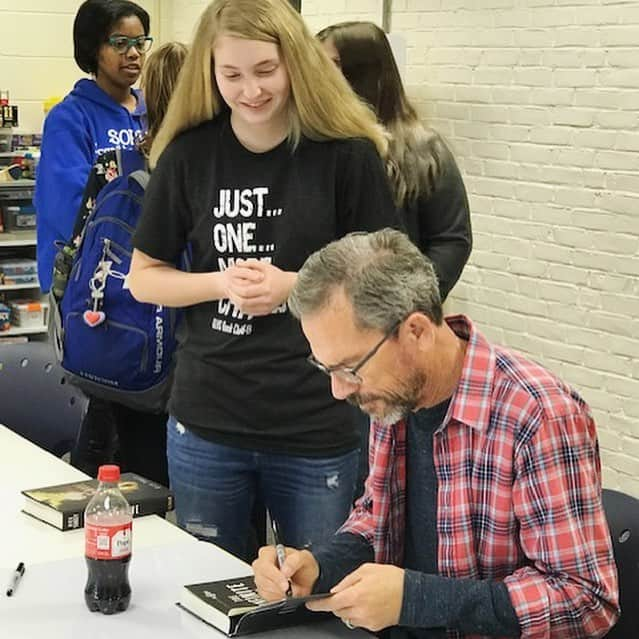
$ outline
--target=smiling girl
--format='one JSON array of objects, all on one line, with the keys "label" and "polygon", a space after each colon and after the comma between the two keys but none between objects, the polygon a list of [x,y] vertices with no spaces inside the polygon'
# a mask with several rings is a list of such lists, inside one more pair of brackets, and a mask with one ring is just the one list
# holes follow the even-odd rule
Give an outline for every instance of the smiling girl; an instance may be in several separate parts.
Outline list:
[{"label": "smiling girl", "polygon": [[[398,224],[381,157],[386,152],[386,139],[372,112],[359,101],[287,0],[216,0],[205,10],[166,117],[151,150],[151,163],[155,165],[136,237],[129,284],[134,295],[142,301],[186,307],[170,409],[167,444],[171,485],[175,493],[178,524],[246,559],[250,552],[247,543],[251,506],[259,496],[277,522],[287,546],[314,543],[333,533],[349,512],[357,466],[358,438],[353,407],[333,400],[327,380],[305,361],[310,349],[286,304],[298,270],[311,252],[351,231],[368,231]],[[188,244],[192,254],[192,272],[179,272],[172,265]]]},{"label": "smiling girl", "polygon": [[56,241],[64,242],[69,239],[89,174],[99,154],[114,148],[132,148],[141,134],[146,109],[140,92],[131,88],[140,76],[146,53],[152,44],[149,16],[139,5],[123,0],[88,0],[79,7],[73,26],[74,54],[76,64],[93,78],[79,80],[63,101],[52,109],[45,120],[40,160],[38,165],[35,198],[37,214],[37,253],[39,281],[44,292],[50,289]]},{"label": "smiling girl", "polygon": [[[79,7],[73,26],[74,56],[78,67],[93,77],[79,80],[66,98],[52,109],[45,120],[40,161],[37,168],[35,203],[37,214],[37,255],[39,280],[43,292],[50,290],[56,244],[69,241],[91,170],[101,156],[116,149],[134,149],[143,132],[146,109],[141,92],[130,87],[138,80],[151,44],[149,14],[137,4],[123,0],[88,0]],[[120,460],[123,470],[135,471],[163,484],[168,483],[164,439],[161,435],[166,420],[166,416],[134,411],[120,404],[92,397],[71,457],[71,463],[94,477],[98,466],[113,459],[117,431],[127,437],[120,437]],[[112,173],[117,176],[117,168],[114,164]]]}]

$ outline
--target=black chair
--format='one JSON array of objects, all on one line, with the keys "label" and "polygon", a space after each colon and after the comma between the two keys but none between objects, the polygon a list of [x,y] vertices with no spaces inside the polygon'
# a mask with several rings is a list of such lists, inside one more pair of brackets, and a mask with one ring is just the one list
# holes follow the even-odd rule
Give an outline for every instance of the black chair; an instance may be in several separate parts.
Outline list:
[{"label": "black chair", "polygon": [[636,639],[639,635],[639,500],[629,495],[610,489],[603,489],[603,504],[612,539],[614,555],[619,577],[621,616],[618,622],[606,637],[610,639]]},{"label": "black chair", "polygon": [[44,341],[31,341],[21,344],[3,344],[0,337],[0,423],[46,450],[61,457],[72,449],[78,434],[88,401],[81,391],[67,383],[63,370],[58,364],[51,345]]}]

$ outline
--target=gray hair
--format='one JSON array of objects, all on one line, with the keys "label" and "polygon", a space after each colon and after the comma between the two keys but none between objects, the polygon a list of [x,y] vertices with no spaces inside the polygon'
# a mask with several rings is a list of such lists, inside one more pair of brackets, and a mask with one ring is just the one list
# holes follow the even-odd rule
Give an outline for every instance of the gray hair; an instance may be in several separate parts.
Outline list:
[{"label": "gray hair", "polygon": [[321,310],[327,306],[335,292],[341,288],[353,307],[356,323],[359,328],[386,331],[413,312],[421,312],[437,325],[442,324],[443,316],[438,280],[432,264],[409,239],[406,235],[396,230],[387,228],[373,233],[352,233],[329,244],[309,257],[299,272],[296,283],[288,300],[290,311],[298,319]]}]

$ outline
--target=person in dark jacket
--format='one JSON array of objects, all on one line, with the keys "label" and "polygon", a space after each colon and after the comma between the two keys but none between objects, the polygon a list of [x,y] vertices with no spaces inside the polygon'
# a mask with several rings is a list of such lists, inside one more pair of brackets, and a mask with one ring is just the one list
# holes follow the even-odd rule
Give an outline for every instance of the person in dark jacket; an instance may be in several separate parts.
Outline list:
[{"label": "person in dark jacket", "polygon": [[389,154],[387,168],[396,203],[401,212],[408,235],[433,264],[438,278],[441,297],[444,301],[459,278],[471,252],[472,236],[468,201],[464,184],[453,155],[442,138],[437,132],[422,125],[414,108],[407,98],[391,47],[383,30],[373,23],[356,21],[336,24],[323,29],[317,36],[356,93],[373,108],[378,118],[390,134]]},{"label": "person in dark jacket", "polygon": [[[340,23],[327,27],[317,34],[327,53],[339,68],[356,93],[374,109],[380,122],[385,126],[391,136],[386,166],[398,209],[408,235],[433,264],[438,278],[441,299],[444,301],[459,278],[471,252],[472,236],[468,199],[462,177],[452,153],[438,133],[422,125],[414,108],[407,98],[391,47],[383,30],[373,23],[353,21]],[[362,495],[364,482],[368,474],[368,454],[369,420],[365,414],[362,418],[360,455],[360,468],[355,496]]]}]

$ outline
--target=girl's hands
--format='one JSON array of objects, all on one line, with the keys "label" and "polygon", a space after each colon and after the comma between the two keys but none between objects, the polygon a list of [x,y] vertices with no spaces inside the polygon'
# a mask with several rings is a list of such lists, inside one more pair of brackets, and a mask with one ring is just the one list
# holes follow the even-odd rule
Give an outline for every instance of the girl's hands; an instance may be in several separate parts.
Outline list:
[{"label": "girl's hands", "polygon": [[286,301],[295,283],[297,273],[284,271],[269,263],[253,259],[247,260],[238,260],[235,264],[224,271],[225,277],[225,286],[228,298],[240,311],[248,315],[259,316],[267,315]]}]

